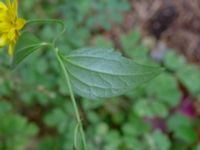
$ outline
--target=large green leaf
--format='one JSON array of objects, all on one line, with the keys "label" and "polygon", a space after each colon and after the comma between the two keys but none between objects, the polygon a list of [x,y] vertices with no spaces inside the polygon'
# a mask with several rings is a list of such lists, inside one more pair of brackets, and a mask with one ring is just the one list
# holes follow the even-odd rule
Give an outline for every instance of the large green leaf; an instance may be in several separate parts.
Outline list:
[{"label": "large green leaf", "polygon": [[124,57],[119,53],[112,50],[113,49],[93,48],[88,48],[86,49],[82,49],[74,51],[62,58],[66,61],[66,67],[70,77],[71,82],[76,93],[84,97],[92,99],[99,99],[109,97],[118,96],[130,90],[151,79],[160,73],[162,69],[155,67],[149,67],[137,64],[131,60]]},{"label": "large green leaf", "polygon": [[20,37],[15,48],[15,53],[13,58],[12,67],[14,68],[19,64],[28,56],[35,51],[42,47],[47,45],[46,43],[42,42],[33,35],[32,34],[28,32],[24,32]]}]

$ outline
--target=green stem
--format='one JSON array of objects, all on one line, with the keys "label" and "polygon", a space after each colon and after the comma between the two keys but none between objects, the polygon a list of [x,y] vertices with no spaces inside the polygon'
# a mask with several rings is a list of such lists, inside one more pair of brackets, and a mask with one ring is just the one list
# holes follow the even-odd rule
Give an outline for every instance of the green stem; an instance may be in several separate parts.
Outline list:
[{"label": "green stem", "polygon": [[74,149],[77,150],[78,150],[77,146],[78,148],[77,144],[78,142],[77,141],[78,137],[77,137],[80,125],[80,123],[77,123],[76,128],[75,126],[74,137]]},{"label": "green stem", "polygon": [[35,19],[31,20],[28,20],[26,24],[27,27],[29,24],[42,23],[42,24],[51,23],[49,24],[54,23],[59,24],[62,28],[62,30],[54,39],[52,43],[53,43],[54,46],[55,44],[55,43],[59,37],[63,34],[64,34],[64,33],[66,29],[64,22],[60,20],[54,19]]},{"label": "green stem", "polygon": [[[63,34],[64,34],[66,27],[65,29],[65,25],[62,21],[55,19],[34,19],[36,20],[31,20],[27,21],[26,26],[30,25],[28,24],[41,23],[53,23],[60,24],[62,28],[62,30],[54,39],[52,43],[47,43],[47,45],[48,45],[54,49],[57,59],[58,60],[65,77],[69,89],[70,95],[72,101],[76,116],[77,122],[80,132],[83,145],[84,149],[84,150],[88,150],[86,141],[85,136],[84,130],[83,129],[83,125],[81,120],[80,115],[76,101],[74,95],[71,84],[69,76],[62,59],[59,53],[59,49],[57,48],[55,48],[55,44],[58,38]],[[78,141],[74,141],[76,145],[77,142]],[[76,136],[75,138],[77,138]]]},{"label": "green stem", "polygon": [[84,150],[88,150],[87,145],[85,138],[84,129],[83,131],[83,126],[80,116],[76,101],[74,95],[71,84],[69,76],[64,64],[60,55],[59,56],[59,51],[57,47],[55,50],[56,56],[58,60],[60,65],[63,72],[68,85],[70,95],[75,111],[77,122],[80,126],[79,130],[80,128],[80,131],[81,137],[84,149]]}]

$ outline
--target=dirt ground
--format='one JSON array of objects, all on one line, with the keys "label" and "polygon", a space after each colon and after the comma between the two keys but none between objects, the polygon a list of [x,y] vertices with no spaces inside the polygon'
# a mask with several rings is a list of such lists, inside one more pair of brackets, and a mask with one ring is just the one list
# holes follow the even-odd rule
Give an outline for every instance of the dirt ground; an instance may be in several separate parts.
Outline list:
[{"label": "dirt ground", "polygon": [[182,54],[187,58],[189,62],[196,63],[200,64],[200,0],[130,0],[132,7],[131,11],[125,14],[126,20],[122,28],[115,28],[114,34],[121,32],[119,30],[128,31],[136,25],[140,27],[144,39],[150,39],[150,41],[154,41],[152,49],[154,51],[159,51],[160,48],[167,47],[175,49],[178,53]]}]

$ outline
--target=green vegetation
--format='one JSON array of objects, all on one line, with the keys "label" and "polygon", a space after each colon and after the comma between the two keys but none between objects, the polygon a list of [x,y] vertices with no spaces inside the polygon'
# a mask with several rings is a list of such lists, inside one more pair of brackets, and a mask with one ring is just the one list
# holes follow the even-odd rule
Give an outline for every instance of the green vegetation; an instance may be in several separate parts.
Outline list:
[{"label": "green vegetation", "polygon": [[[109,98],[99,101],[77,96],[78,103],[82,118],[87,139],[89,150],[196,150],[200,150],[199,136],[200,122],[195,111],[195,103],[200,102],[200,70],[196,65],[187,63],[185,58],[177,54],[172,49],[167,49],[163,56],[161,61],[157,61],[151,57],[150,49],[141,44],[141,35],[137,28],[125,33],[121,33],[119,39],[123,54],[141,64],[145,64],[166,68],[163,73],[151,81],[131,91],[120,97]],[[75,119],[74,110],[69,95],[66,90],[66,84],[61,76],[59,64],[54,59],[54,55],[48,52],[48,48],[44,46],[43,50],[35,52],[22,63],[13,72],[11,69],[11,62],[7,61],[10,59],[5,50],[0,50],[0,150],[73,150],[74,146],[74,131],[77,125]],[[59,47],[63,53],[68,54],[71,49],[76,49],[87,46],[95,46],[111,48],[115,46],[114,41],[103,34],[110,31],[114,25],[122,25],[124,20],[123,13],[130,9],[128,0],[64,0],[60,1],[36,0],[29,0],[27,1],[20,1],[20,8],[21,14],[27,18],[51,18],[59,16],[65,23],[67,27],[67,31],[62,38],[58,40]],[[50,40],[54,38],[56,31],[60,32],[60,26],[50,25],[41,25],[32,29],[40,39]]]}]

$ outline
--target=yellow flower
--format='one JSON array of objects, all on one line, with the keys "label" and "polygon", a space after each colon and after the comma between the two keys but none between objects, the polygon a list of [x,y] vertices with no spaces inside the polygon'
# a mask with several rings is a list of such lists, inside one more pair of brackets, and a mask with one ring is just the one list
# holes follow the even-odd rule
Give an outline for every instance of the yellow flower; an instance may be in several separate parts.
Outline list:
[{"label": "yellow flower", "polygon": [[13,55],[15,46],[18,38],[20,34],[20,30],[24,27],[26,21],[24,19],[20,18],[18,18],[18,11],[17,6],[18,8],[18,0],[13,0],[12,4],[10,1],[11,0],[6,0],[6,2],[5,4],[0,0],[0,48],[9,45],[8,52],[11,57]]}]

